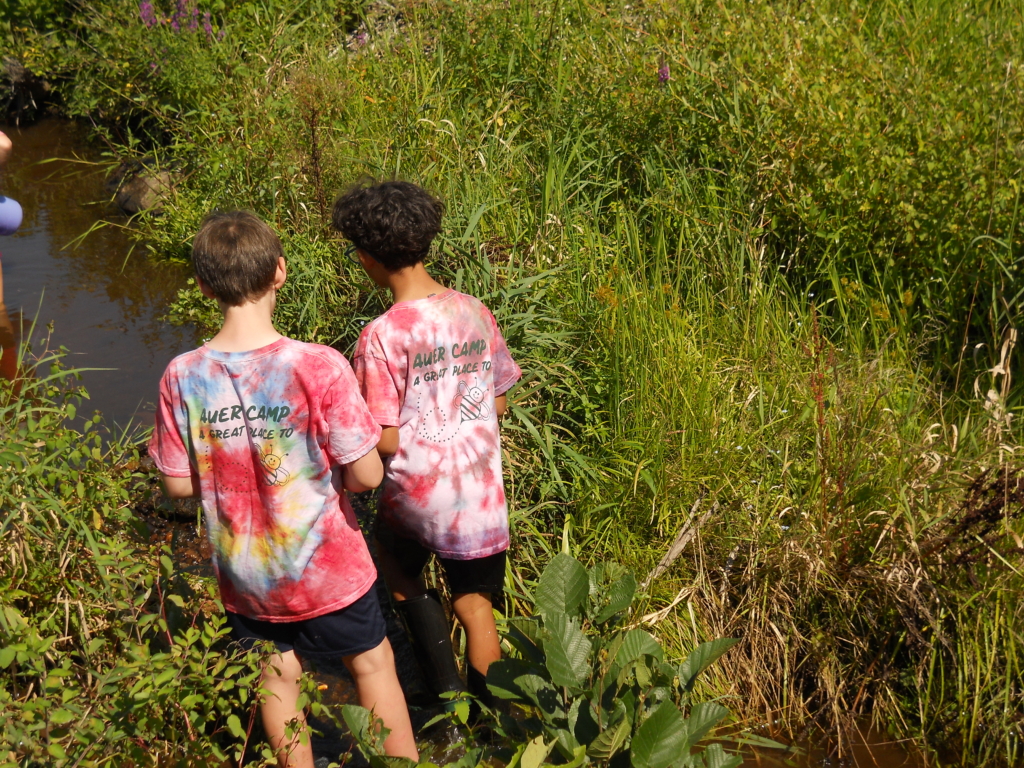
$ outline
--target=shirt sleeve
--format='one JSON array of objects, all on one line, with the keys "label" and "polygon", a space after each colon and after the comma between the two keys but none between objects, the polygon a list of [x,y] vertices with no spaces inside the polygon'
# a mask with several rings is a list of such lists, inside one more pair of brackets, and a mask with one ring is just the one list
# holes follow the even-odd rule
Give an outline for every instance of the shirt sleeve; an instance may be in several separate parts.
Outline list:
[{"label": "shirt sleeve", "polygon": [[360,458],[376,447],[381,435],[381,429],[371,414],[359,391],[359,387],[351,366],[342,357],[340,373],[326,392],[322,405],[323,416],[327,424],[327,452],[333,461],[341,465],[348,464]]},{"label": "shirt sleeve", "polygon": [[148,448],[149,454],[162,474],[171,477],[190,477],[193,473],[190,455],[186,443],[185,431],[189,429],[177,388],[173,386],[173,375],[169,367],[161,379],[155,421],[155,427]]},{"label": "shirt sleeve", "polygon": [[491,361],[493,373],[494,391],[496,397],[506,393],[522,376],[522,371],[510,355],[507,345],[492,313],[486,310],[488,320],[493,330],[493,340],[491,346]]},{"label": "shirt sleeve", "polygon": [[401,396],[387,363],[386,355],[379,341],[368,327],[360,337],[353,361],[354,370],[359,389],[372,416],[378,425],[395,427],[400,426]]}]

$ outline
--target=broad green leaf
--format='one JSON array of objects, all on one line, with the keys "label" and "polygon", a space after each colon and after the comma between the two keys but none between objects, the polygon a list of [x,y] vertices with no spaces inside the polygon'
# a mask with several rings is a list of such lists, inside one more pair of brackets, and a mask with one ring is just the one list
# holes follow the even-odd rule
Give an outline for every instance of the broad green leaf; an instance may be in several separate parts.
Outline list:
[{"label": "broad green leaf", "polygon": [[584,763],[586,756],[586,747],[582,745],[579,745],[574,748],[572,757],[568,761],[568,762],[559,766],[559,768],[576,768]]},{"label": "broad green leaf", "polygon": [[370,733],[371,725],[371,715],[370,711],[360,706],[347,704],[342,706],[342,716],[345,722],[353,736],[357,741],[365,741]]},{"label": "broad green leaf", "polygon": [[663,651],[657,640],[650,634],[640,629],[632,629],[624,635],[615,657],[615,662],[618,666],[623,667],[644,655],[654,656],[659,661],[663,660]]},{"label": "broad green leaf", "polygon": [[538,665],[543,665],[545,662],[545,656],[542,650],[538,646],[536,642],[524,633],[514,624],[510,623],[505,637],[519,652],[526,660]]},{"label": "broad green leaf", "polygon": [[555,736],[555,740],[554,744],[555,748],[564,760],[572,760],[576,755],[580,747],[580,743],[575,737],[571,729],[567,729],[560,723],[554,724],[546,730]]},{"label": "broad green leaf", "polygon": [[581,564],[568,554],[560,553],[554,557],[542,573],[535,594],[537,612],[546,618],[560,614],[576,614],[589,595],[589,579],[586,571]]},{"label": "broad green leaf", "polygon": [[694,649],[683,663],[679,666],[678,673],[680,684],[687,692],[691,691],[699,674],[706,669],[740,640],[731,638],[723,638],[703,643]]},{"label": "broad green leaf", "polygon": [[608,725],[590,744],[587,749],[587,755],[595,759],[605,761],[609,760],[623,748],[630,733],[631,722],[626,716],[625,709],[620,702],[616,702],[616,708],[609,718]]},{"label": "broad green leaf", "polygon": [[487,679],[487,684],[490,691],[500,698],[528,701],[525,691],[520,687],[519,678],[530,676],[536,676],[541,677],[545,672],[545,668],[517,659],[502,659],[491,664],[488,670]]},{"label": "broad green leaf", "polygon": [[550,718],[559,718],[565,716],[560,694],[547,680],[537,675],[527,674],[517,678],[516,683],[521,691],[525,694],[525,702],[535,705]]},{"label": "broad green leaf", "polygon": [[232,714],[227,717],[227,725],[229,730],[234,737],[240,739],[244,739],[246,734],[237,715]]},{"label": "broad green leaf", "polygon": [[542,628],[539,620],[534,617],[513,617],[508,620],[508,627],[513,627],[520,632],[533,643],[537,646],[540,642],[540,637],[542,633]]},{"label": "broad green leaf", "polygon": [[543,736],[538,736],[529,742],[523,752],[519,762],[520,768],[539,768],[550,753],[556,741],[552,740],[550,744],[546,744]]},{"label": "broad green leaf", "polygon": [[640,726],[631,742],[631,763],[634,768],[666,768],[677,759],[680,754],[686,752],[685,743],[688,735],[683,716],[677,707],[670,702],[665,702],[655,710]]},{"label": "broad green leaf", "polygon": [[0,648],[0,669],[5,669],[11,665],[15,659],[17,653],[16,649],[10,646]]},{"label": "broad green leaf", "polygon": [[51,711],[48,715],[48,722],[52,725],[62,725],[71,721],[76,717],[75,713],[68,709],[64,708],[58,708]]},{"label": "broad green leaf", "polygon": [[737,768],[743,763],[743,759],[739,756],[726,753],[723,747],[719,743],[714,743],[704,750],[702,754],[706,768]]},{"label": "broad green leaf", "polygon": [[589,659],[592,648],[590,642],[583,633],[576,619],[567,618],[564,614],[559,613],[546,617],[545,628],[549,634],[545,642],[546,666],[551,675],[551,680],[555,685],[578,689],[583,686],[590,671]]},{"label": "broad green leaf", "polygon": [[628,608],[632,601],[636,590],[636,582],[634,576],[628,572],[624,577],[613,583],[608,591],[608,603],[595,615],[594,620],[598,624],[606,622],[616,614]]},{"label": "broad green leaf", "polygon": [[583,698],[577,698],[573,702],[568,715],[568,725],[578,743],[588,745],[599,735],[600,728],[595,718],[591,702]]},{"label": "broad green leaf", "polygon": [[688,750],[699,743],[711,728],[730,713],[723,705],[712,702],[705,702],[693,706],[686,721],[685,739],[685,749]]}]

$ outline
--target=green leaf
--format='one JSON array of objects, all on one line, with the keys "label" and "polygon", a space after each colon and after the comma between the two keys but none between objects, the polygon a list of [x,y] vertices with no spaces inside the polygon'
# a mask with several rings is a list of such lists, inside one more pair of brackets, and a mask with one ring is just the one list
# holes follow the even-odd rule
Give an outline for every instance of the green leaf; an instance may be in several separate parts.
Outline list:
[{"label": "green leaf", "polygon": [[504,699],[525,699],[525,693],[517,681],[521,676],[541,674],[545,671],[543,667],[531,664],[523,660],[506,658],[492,663],[488,668],[487,681],[488,688],[494,695]]},{"label": "green leaf", "polygon": [[693,706],[690,711],[690,716],[686,719],[685,740],[685,750],[688,750],[699,743],[711,728],[729,714],[728,709],[721,705],[713,702],[705,702]]},{"label": "green leaf", "polygon": [[544,628],[550,633],[545,643],[546,666],[551,675],[551,680],[555,685],[573,688],[582,687],[590,671],[589,659],[592,648],[591,644],[581,630],[578,621],[559,613],[547,617]]},{"label": "green leaf", "polygon": [[561,614],[573,614],[577,612],[589,595],[589,579],[586,571],[576,559],[564,553],[560,553],[552,559],[541,575],[535,595],[537,612],[545,617]]},{"label": "green leaf", "polygon": [[723,747],[719,743],[709,745],[702,754],[706,768],[737,768],[742,765],[743,759],[739,756],[726,753]]},{"label": "green leaf", "polygon": [[657,640],[650,634],[640,629],[632,629],[624,635],[615,657],[615,662],[618,666],[623,667],[644,655],[654,656],[659,661],[663,660],[663,651]]},{"label": "green leaf", "polygon": [[673,703],[665,702],[656,709],[640,726],[632,740],[631,747],[631,761],[633,768],[667,768],[682,753],[687,751],[684,746],[688,733],[684,723],[683,715]]},{"label": "green leaf", "polygon": [[246,734],[237,715],[231,714],[227,719],[227,725],[229,730],[233,736],[240,739],[244,739]]},{"label": "green leaf", "polygon": [[541,665],[545,664],[545,656],[542,650],[538,646],[536,642],[521,631],[519,627],[510,622],[505,638],[512,644],[521,655],[534,664]]},{"label": "green leaf", "polygon": [[613,583],[608,592],[608,603],[598,612],[594,618],[595,623],[603,623],[609,620],[616,614],[628,608],[632,601],[636,590],[636,581],[633,574],[629,573],[622,578]]},{"label": "green leaf", "polygon": [[53,710],[49,713],[47,718],[49,723],[52,725],[62,725],[71,721],[76,717],[75,713],[68,709],[64,708],[58,708]]},{"label": "green leaf", "polygon": [[519,764],[520,768],[539,768],[550,753],[555,743],[554,739],[550,744],[545,744],[544,736],[538,736],[527,744],[522,754]]},{"label": "green leaf", "polygon": [[608,761],[623,747],[630,732],[630,721],[626,716],[625,708],[620,702],[616,702],[616,707],[609,721],[609,725],[591,742],[587,749],[587,755],[598,760]]},{"label": "green leaf", "polygon": [[578,743],[588,745],[597,737],[600,731],[599,725],[594,717],[591,703],[587,699],[577,698],[573,702],[568,715],[568,725]]},{"label": "green leaf", "polygon": [[732,638],[721,638],[712,641],[706,642],[694,649],[683,663],[679,666],[678,673],[680,684],[687,692],[691,692],[699,674],[706,669],[740,640]]},{"label": "green leaf", "polygon": [[0,669],[5,669],[11,665],[15,659],[17,651],[12,647],[9,646],[0,648]]},{"label": "green leaf", "polygon": [[47,746],[47,752],[53,757],[59,760],[63,760],[67,759],[67,755],[62,746],[56,743],[52,743]]}]

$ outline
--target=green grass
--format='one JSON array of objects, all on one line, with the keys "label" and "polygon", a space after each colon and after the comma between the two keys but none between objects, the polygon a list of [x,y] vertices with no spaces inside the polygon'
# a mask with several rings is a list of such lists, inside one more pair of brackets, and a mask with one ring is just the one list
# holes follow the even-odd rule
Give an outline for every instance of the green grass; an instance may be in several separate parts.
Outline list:
[{"label": "green grass", "polygon": [[[960,765],[1019,762],[1021,614],[1012,597],[1020,585],[1018,427],[1001,414],[1017,414],[1018,355],[1010,347],[1008,373],[993,373],[1020,309],[1022,100],[1020,7],[1011,3],[887,2],[707,3],[538,1],[368,4],[360,44],[353,21],[329,3],[228,3],[213,9],[223,42],[142,26],[132,4],[96,3],[98,16],[120,21],[102,30],[88,16],[74,16],[75,56],[38,53],[36,67],[62,74],[65,111],[95,117],[120,154],[150,155],[182,175],[162,215],[138,220],[139,233],[158,257],[183,259],[200,218],[213,207],[251,207],[284,235],[291,271],[277,319],[286,333],[350,350],[362,321],[381,311],[385,300],[341,257],[323,212],[335,194],[363,175],[410,178],[435,190],[446,202],[445,229],[431,266],[445,281],[486,298],[526,374],[506,421],[507,477],[514,529],[514,591],[525,596],[563,539],[584,563],[618,559],[641,576],[655,567],[698,501],[715,511],[672,567],[649,585],[638,610],[677,657],[702,640],[731,635],[743,640],[711,675],[706,693],[725,695],[746,723],[773,722],[783,735],[810,723],[840,734],[864,716],[927,747],[951,750]],[[174,318],[212,324],[213,309],[192,289],[171,309]],[[46,50],[44,38],[17,31],[12,45]]]}]

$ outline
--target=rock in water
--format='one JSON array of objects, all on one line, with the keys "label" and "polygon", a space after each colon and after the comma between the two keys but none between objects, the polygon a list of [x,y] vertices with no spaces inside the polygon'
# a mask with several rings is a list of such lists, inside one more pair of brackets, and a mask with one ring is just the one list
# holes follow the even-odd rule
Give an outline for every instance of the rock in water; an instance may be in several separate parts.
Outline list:
[{"label": "rock in water", "polygon": [[130,215],[149,210],[158,209],[171,189],[172,179],[170,172],[162,171],[154,174],[140,174],[133,177],[121,185],[116,194],[115,201],[120,208]]}]

